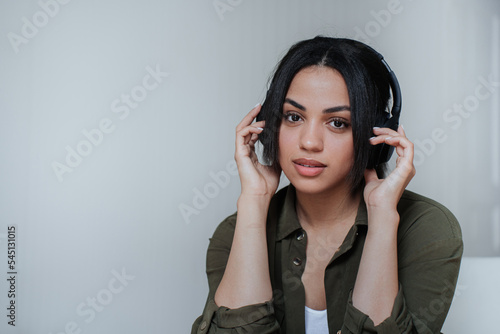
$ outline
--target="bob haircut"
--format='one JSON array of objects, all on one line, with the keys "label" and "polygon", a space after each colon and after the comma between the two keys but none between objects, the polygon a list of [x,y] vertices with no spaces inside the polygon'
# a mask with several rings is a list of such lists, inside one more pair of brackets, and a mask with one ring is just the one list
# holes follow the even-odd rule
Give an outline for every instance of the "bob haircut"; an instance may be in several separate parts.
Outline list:
[{"label": "bob haircut", "polygon": [[[351,195],[364,187],[364,172],[373,153],[373,146],[369,142],[369,138],[373,136],[372,128],[385,122],[388,116],[388,107],[390,95],[390,75],[376,53],[371,48],[360,42],[348,39],[318,36],[312,39],[301,41],[292,46],[288,52],[278,64],[275,71],[257,120],[265,120],[266,124],[265,129],[258,137],[263,147],[263,154],[264,162],[279,170],[278,151],[278,142],[279,130],[283,116],[283,104],[290,85],[296,74],[302,69],[313,66],[329,67],[339,72],[345,81],[349,95],[354,152],[354,164],[349,176]],[[377,173],[380,178],[384,177],[386,169],[386,163],[376,166]]]}]

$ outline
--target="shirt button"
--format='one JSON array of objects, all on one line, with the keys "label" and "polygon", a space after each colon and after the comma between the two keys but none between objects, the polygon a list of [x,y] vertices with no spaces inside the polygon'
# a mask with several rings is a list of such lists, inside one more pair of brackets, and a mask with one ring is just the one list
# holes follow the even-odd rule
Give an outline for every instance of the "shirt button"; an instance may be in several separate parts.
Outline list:
[{"label": "shirt button", "polygon": [[301,230],[297,232],[296,238],[298,241],[302,241],[300,240],[304,239],[305,236],[304,231]]},{"label": "shirt button", "polygon": [[207,322],[205,321],[203,321],[200,326],[200,328],[202,331],[206,329],[207,325]]},{"label": "shirt button", "polygon": [[302,260],[299,258],[297,257],[293,259],[293,264],[297,266],[300,266],[302,264]]}]

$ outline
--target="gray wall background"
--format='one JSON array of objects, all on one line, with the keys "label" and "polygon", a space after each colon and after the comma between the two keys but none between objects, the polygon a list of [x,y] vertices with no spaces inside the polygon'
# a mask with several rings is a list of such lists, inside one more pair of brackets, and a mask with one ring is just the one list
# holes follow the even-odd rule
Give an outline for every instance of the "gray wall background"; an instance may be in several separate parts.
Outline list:
[{"label": "gray wall background", "polygon": [[[294,42],[320,34],[360,39],[381,52],[398,76],[403,92],[402,124],[416,145],[417,174],[408,188],[440,201],[451,209],[461,222],[466,247],[459,287],[444,331],[452,333],[493,332],[492,321],[499,314],[500,244],[500,118],[499,114],[500,3],[493,0],[468,1],[392,0],[362,1],[209,0],[201,1],[84,1],[74,0],[0,1],[0,179],[1,189],[0,212],[0,333],[186,333],[202,309],[207,291],[204,263],[208,239],[219,222],[235,210],[240,187],[233,160],[234,127],[249,110],[264,97],[268,78],[278,60]],[[16,226],[15,298],[9,297],[8,248],[10,226]],[[16,302],[16,327],[7,324],[10,301]]]}]

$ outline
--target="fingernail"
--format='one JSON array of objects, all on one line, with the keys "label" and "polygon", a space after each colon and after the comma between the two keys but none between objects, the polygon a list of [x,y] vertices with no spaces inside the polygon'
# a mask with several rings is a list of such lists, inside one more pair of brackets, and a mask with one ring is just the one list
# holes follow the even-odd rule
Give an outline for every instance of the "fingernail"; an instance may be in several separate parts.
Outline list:
[{"label": "fingernail", "polygon": [[404,127],[401,123],[400,125],[403,130],[404,130]]},{"label": "fingernail", "polygon": [[373,129],[379,129],[381,127],[373,127]]},{"label": "fingernail", "polygon": [[262,131],[264,129],[262,127],[258,127],[256,128]]},{"label": "fingernail", "polygon": [[385,140],[388,140],[394,137],[389,136],[391,137],[386,137]]},{"label": "fingernail", "polygon": [[372,137],[368,140],[372,140],[376,138],[375,135],[374,137]]},{"label": "fingernail", "polygon": [[260,103],[258,103],[251,109],[253,109],[260,105]]}]

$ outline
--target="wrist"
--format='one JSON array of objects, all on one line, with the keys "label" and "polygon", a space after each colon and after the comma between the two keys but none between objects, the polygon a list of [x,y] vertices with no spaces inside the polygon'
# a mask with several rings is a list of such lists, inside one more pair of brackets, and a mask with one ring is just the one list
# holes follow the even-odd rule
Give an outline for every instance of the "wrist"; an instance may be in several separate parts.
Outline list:
[{"label": "wrist", "polygon": [[378,209],[374,210],[368,210],[368,229],[369,233],[374,234],[378,233],[383,234],[387,234],[396,233],[398,229],[400,218],[399,213],[395,210],[382,210]]},{"label": "wrist", "polygon": [[390,206],[374,206],[368,205],[366,206],[369,219],[371,217],[378,219],[383,218],[390,220],[399,220],[399,214],[396,207]]},{"label": "wrist", "polygon": [[237,204],[237,229],[245,229],[258,230],[266,228],[267,216],[269,205],[270,200],[262,196],[251,196],[242,194],[238,199]]},{"label": "wrist", "polygon": [[238,211],[241,207],[245,206],[249,206],[265,208],[267,209],[271,200],[272,196],[273,195],[269,195],[259,194],[260,195],[253,194],[241,193],[237,201],[237,205]]}]

